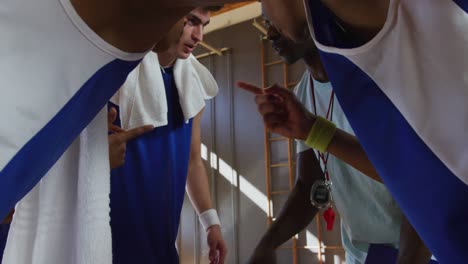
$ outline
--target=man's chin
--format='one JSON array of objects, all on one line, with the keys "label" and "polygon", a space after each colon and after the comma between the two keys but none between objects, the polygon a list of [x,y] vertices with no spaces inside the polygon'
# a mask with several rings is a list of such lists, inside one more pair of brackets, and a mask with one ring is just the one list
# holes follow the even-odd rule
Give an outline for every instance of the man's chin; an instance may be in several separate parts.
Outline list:
[{"label": "man's chin", "polygon": [[187,59],[192,53],[181,52],[181,54],[180,52],[178,58],[181,59]]}]

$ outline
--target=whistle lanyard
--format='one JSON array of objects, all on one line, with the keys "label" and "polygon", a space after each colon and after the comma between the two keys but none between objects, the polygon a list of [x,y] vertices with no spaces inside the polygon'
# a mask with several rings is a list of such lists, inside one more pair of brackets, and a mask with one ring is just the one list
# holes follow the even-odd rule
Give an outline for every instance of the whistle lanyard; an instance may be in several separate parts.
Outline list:
[{"label": "whistle lanyard", "polygon": [[[327,184],[331,182],[330,179],[328,170],[327,165],[329,154],[330,153],[322,153],[318,151],[317,150],[319,160],[323,161],[324,167],[324,172]],[[325,118],[330,121],[332,121],[334,105],[334,91],[332,90],[329,100],[328,108],[326,114]],[[315,87],[312,76],[310,76],[310,83],[312,86],[312,99],[314,115],[317,115],[316,99],[315,94]]]},{"label": "whistle lanyard", "polygon": [[[332,231],[334,226],[335,218],[335,214],[331,204],[330,204],[327,210],[324,211],[323,216],[326,222],[326,228],[328,231]],[[330,178],[327,165],[329,153],[322,153],[317,150],[319,161],[323,161],[324,167],[325,183],[330,188],[331,184]],[[334,92],[332,89],[329,101],[328,107],[325,118],[330,121],[332,121],[334,104]],[[315,88],[313,80],[310,74],[310,83],[312,86],[312,99],[314,114],[317,115],[315,92]],[[331,189],[329,190],[331,196]]]}]

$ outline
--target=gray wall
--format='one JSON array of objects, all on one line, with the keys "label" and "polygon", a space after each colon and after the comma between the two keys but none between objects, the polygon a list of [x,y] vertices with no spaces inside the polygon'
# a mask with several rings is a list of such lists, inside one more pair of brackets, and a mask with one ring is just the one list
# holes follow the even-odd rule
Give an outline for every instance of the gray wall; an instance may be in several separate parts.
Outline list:
[{"label": "gray wall", "polygon": [[[217,81],[221,91],[216,98],[208,102],[202,120],[202,141],[206,149],[202,148],[202,155],[207,157],[206,166],[210,179],[213,202],[221,218],[224,237],[229,247],[227,263],[246,263],[256,244],[267,228],[267,215],[265,211],[267,206],[264,149],[264,130],[262,121],[256,110],[253,96],[235,87],[235,81],[242,80],[261,85],[261,61],[260,55],[261,35],[248,21],[222,30],[216,31],[205,36],[205,41],[217,48],[227,47],[231,49],[222,56],[211,56],[199,60],[208,67]],[[182,213],[178,245],[181,263],[208,263],[205,232],[201,229],[187,196]],[[323,221],[321,229],[322,245],[340,248],[339,219],[335,223],[334,233],[325,231]],[[302,232],[299,236],[299,246],[317,247],[317,225],[314,221],[308,229],[310,233]],[[276,169],[272,174],[272,189],[283,190],[288,188],[287,169]],[[298,263],[320,263],[316,248],[298,250]],[[272,144],[272,158],[277,161],[285,161],[287,157],[287,148],[285,142]],[[343,250],[339,249],[325,249],[326,263],[341,263]],[[279,64],[268,69],[267,74],[270,83],[277,82],[282,83],[282,68]],[[301,62],[289,68],[290,81],[297,81],[305,70]],[[277,252],[279,263],[292,263],[292,250],[284,249]],[[273,211],[276,216],[287,196],[283,195],[273,198]],[[271,48],[266,48],[267,61],[279,60],[273,54]],[[195,53],[208,52],[200,47]]]}]

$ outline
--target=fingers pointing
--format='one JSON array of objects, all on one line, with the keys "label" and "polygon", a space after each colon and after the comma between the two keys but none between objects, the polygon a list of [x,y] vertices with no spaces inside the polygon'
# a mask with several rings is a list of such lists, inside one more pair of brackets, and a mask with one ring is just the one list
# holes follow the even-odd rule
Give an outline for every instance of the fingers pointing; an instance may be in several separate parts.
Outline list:
[{"label": "fingers pointing", "polygon": [[108,131],[110,132],[117,133],[124,132],[125,130],[118,126],[113,124],[110,124],[108,127]]},{"label": "fingers pointing", "polygon": [[121,133],[118,135],[120,136],[122,141],[126,142],[142,135],[145,133],[150,131],[154,129],[154,126],[150,125],[147,125],[143,126],[131,129]]},{"label": "fingers pointing", "polygon": [[240,81],[238,81],[237,84],[238,87],[246,91],[250,92],[254,94],[261,94],[265,93],[262,91],[265,90],[261,88],[252,84]]},{"label": "fingers pointing", "polygon": [[118,113],[115,107],[110,107],[108,110],[108,131],[113,133],[117,133],[125,131],[124,130],[118,126],[113,124],[117,118]]},{"label": "fingers pointing", "polygon": [[290,97],[294,95],[292,91],[290,90],[275,84],[275,85],[272,86],[266,89],[265,88],[265,93],[270,94],[278,95],[282,97],[286,98]]},{"label": "fingers pointing", "polygon": [[275,84],[265,89],[263,89],[255,85],[248,83],[240,81],[238,81],[237,84],[238,87],[244,90],[254,94],[257,95],[263,95],[267,94],[287,98],[293,95],[293,92],[290,90]]},{"label": "fingers pointing", "polygon": [[117,111],[115,107],[110,107],[108,110],[108,123],[113,124],[117,117]]}]

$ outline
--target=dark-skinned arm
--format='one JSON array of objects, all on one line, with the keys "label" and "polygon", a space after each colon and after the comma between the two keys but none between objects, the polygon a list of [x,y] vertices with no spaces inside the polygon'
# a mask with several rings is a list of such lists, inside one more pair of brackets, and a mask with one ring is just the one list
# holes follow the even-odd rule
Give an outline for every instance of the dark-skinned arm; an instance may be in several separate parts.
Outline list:
[{"label": "dark-skinned arm", "polygon": [[296,167],[297,171],[298,179],[292,191],[289,196],[287,201],[276,220],[272,223],[258,244],[250,260],[249,264],[266,263],[275,263],[275,255],[274,251],[282,244],[289,240],[293,236],[301,231],[311,222],[318,211],[310,202],[310,193],[311,187],[316,180],[323,179],[323,173],[313,150],[310,149],[298,154]]},{"label": "dark-skinned arm", "polygon": [[[382,181],[374,167],[368,158],[357,138],[357,137],[350,134],[338,128],[327,149],[328,152],[333,155],[350,165],[364,174],[377,181],[382,182]],[[313,122],[310,126],[312,127]]]},{"label": "dark-skinned arm", "polygon": [[400,247],[399,251],[397,264],[426,264],[430,261],[432,254],[421,239],[413,227],[409,222],[406,217],[403,216],[402,222],[400,230]]},{"label": "dark-skinned arm", "polygon": [[[306,109],[297,98],[292,91],[274,84],[266,90],[251,84],[242,82],[238,82],[238,86],[243,89],[256,95],[254,100],[258,106],[258,111],[263,117],[265,126],[272,132],[291,138],[306,140],[310,130],[316,119],[316,116]],[[356,137],[340,129],[337,129],[327,149],[327,151],[364,174],[377,181],[382,182],[374,167],[368,158],[361,145]]]}]

